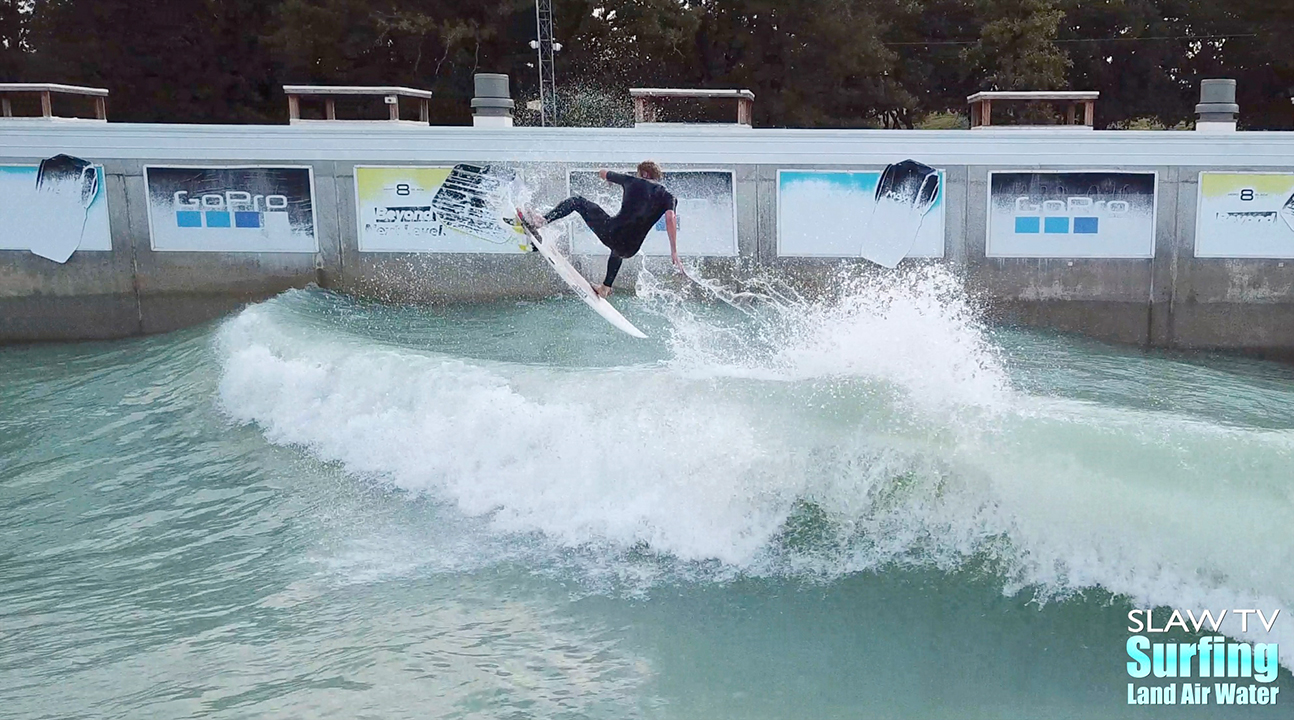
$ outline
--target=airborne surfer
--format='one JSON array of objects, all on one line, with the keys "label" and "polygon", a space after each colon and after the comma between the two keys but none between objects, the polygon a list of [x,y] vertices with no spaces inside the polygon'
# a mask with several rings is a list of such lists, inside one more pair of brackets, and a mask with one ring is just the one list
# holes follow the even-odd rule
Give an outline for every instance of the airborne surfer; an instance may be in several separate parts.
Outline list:
[{"label": "airborne surfer", "polygon": [[613,283],[624,259],[632,257],[638,253],[649,231],[663,215],[670,244],[672,262],[680,271],[684,270],[677,252],[677,200],[660,183],[663,173],[659,165],[651,160],[638,164],[636,177],[605,170],[598,171],[603,180],[623,186],[623,197],[618,215],[611,216],[597,204],[577,195],[564,200],[541,217],[532,217],[532,224],[540,226],[575,213],[579,214],[589,228],[610,251],[605,280],[593,288],[598,295],[605,298],[611,293]]}]

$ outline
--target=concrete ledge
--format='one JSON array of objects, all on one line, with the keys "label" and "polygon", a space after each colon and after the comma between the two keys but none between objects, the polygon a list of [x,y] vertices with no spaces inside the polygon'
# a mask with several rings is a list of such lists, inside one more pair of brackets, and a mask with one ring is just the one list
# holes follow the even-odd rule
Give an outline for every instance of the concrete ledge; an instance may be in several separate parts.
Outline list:
[{"label": "concrete ledge", "polygon": [[264,253],[260,254],[242,254],[175,252],[155,252],[144,250],[138,252],[137,283],[141,296],[175,293],[228,294],[243,296],[249,293],[271,293],[320,281],[320,268],[315,254]]},{"label": "concrete ledge", "polygon": [[59,342],[114,339],[136,335],[142,332],[137,300],[133,293],[122,294],[65,296],[37,294],[24,297],[0,297],[0,338],[5,342]]},{"label": "concrete ledge", "polygon": [[141,322],[138,331],[132,334],[153,334],[174,331],[220,318],[232,313],[251,303],[264,300],[292,287],[304,287],[307,283],[287,284],[277,288],[264,287],[240,293],[173,293],[162,295],[141,295],[139,299]]},{"label": "concrete ledge", "polygon": [[[663,163],[667,171],[732,170],[738,257],[687,258],[707,276],[726,282],[758,275],[779,277],[809,298],[831,296],[842,271],[853,277],[889,272],[858,258],[778,258],[778,168],[874,170],[909,156],[945,171],[944,258],[907,261],[952,267],[994,320],[1080,333],[1105,340],[1142,345],[1284,354],[1294,349],[1294,259],[1195,259],[1194,246],[1200,170],[1289,172],[1294,166],[1294,133],[1236,133],[1202,140],[1190,133],[1066,132],[994,133],[753,129],[737,132],[686,133],[659,129],[428,128],[420,133],[330,128],[143,125],[0,127],[0,163],[29,164],[62,152],[84,157],[104,166],[113,252],[79,251],[63,266],[22,251],[0,251],[0,342],[105,338],[159,332],[205,322],[288,289],[316,285],[391,302],[452,302],[544,297],[568,292],[538,256],[527,254],[378,253],[358,251],[355,165],[440,166],[499,161],[530,173],[536,207],[549,207],[567,196],[570,169],[630,168],[646,157]],[[1155,170],[1158,174],[1154,257],[1142,259],[986,258],[988,176],[992,170]],[[143,166],[310,165],[313,169],[317,253],[156,252],[150,244]],[[600,279],[605,269],[605,253],[572,257],[587,278]],[[641,264],[627,263],[616,286],[627,295]],[[650,265],[670,274],[667,259],[651,258]],[[680,244],[687,251],[686,222]]]},{"label": "concrete ledge", "polygon": [[967,279],[970,286],[995,297],[1034,301],[1069,300],[1094,300],[1150,304],[1152,260],[1118,259],[1105,260],[1079,259],[987,258],[971,268]]},{"label": "concrete ledge", "polygon": [[982,298],[988,317],[995,322],[1081,334],[1102,341],[1146,346],[1149,341],[1149,307],[1146,303],[1085,300],[1056,300],[1034,301],[1009,298]]},{"label": "concrete ledge", "polygon": [[538,254],[484,254],[348,253],[345,262],[346,269],[340,280],[330,287],[361,297],[389,302],[408,303],[454,301],[492,301],[510,298],[533,299],[563,292],[565,288]]},{"label": "concrete ledge", "polygon": [[134,290],[129,252],[76,252],[63,266],[25,251],[0,250],[0,297],[22,297],[30,295],[81,296],[133,294]]},{"label": "concrete ledge", "polygon": [[1173,309],[1173,347],[1196,350],[1227,350],[1294,358],[1294,302],[1260,304],[1233,302],[1202,303],[1187,301],[1175,305]]}]

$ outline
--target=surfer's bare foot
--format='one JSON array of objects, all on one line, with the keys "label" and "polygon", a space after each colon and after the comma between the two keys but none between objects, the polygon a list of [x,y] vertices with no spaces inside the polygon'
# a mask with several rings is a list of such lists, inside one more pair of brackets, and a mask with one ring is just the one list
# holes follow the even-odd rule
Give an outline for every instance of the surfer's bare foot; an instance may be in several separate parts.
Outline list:
[{"label": "surfer's bare foot", "polygon": [[601,284],[593,285],[594,292],[600,297],[606,299],[612,292],[612,288]]}]

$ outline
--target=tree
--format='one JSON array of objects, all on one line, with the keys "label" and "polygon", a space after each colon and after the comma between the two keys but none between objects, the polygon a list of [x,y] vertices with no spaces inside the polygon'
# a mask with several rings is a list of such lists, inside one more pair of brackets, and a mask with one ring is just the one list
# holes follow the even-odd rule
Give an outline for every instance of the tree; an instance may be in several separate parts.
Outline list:
[{"label": "tree", "polygon": [[886,14],[891,18],[883,38],[896,56],[892,78],[911,96],[911,106],[900,112],[901,124],[909,128],[920,117],[933,112],[964,112],[965,98],[978,82],[977,70],[965,62],[962,56],[964,39],[979,37],[982,24],[976,13],[975,0],[935,0],[928,2],[913,0],[895,0]]},{"label": "tree", "polygon": [[702,16],[698,40],[704,82],[750,87],[760,99],[756,106],[757,118],[770,125],[855,127],[878,122],[884,109],[904,103],[890,74],[895,55],[882,44],[875,5],[867,0],[707,0],[699,4]]},{"label": "tree", "polygon": [[700,20],[695,10],[676,0],[638,0],[634,2],[608,3],[589,0],[568,0],[557,4],[555,11],[557,22],[555,32],[564,47],[558,58],[563,76],[575,78],[582,84],[598,81],[624,86],[650,81],[661,84],[692,81],[696,78],[695,39]]},{"label": "tree", "polygon": [[25,3],[18,0],[0,0],[0,81],[15,80],[21,76],[27,60],[26,43],[28,8]]},{"label": "tree", "polygon": [[1234,0],[1230,2],[1196,0],[1189,4],[1193,29],[1198,28],[1195,34],[1215,36],[1189,44],[1189,66],[1194,72],[1191,80],[1224,77],[1237,79],[1237,101],[1241,107],[1240,124],[1247,128],[1288,129],[1294,126],[1294,110],[1289,103],[1294,91],[1294,60],[1289,51],[1289,38],[1294,36],[1294,6],[1283,0]]},{"label": "tree", "polygon": [[528,14],[533,38],[534,6],[524,0],[498,0],[468,4],[446,0],[284,0],[276,17],[275,30],[267,36],[267,43],[292,82],[338,84],[399,84],[434,90],[433,118],[438,121],[464,121],[469,117],[473,74],[478,71],[514,73],[526,40],[517,36],[522,25],[514,21]]},{"label": "tree", "polygon": [[979,11],[984,23],[981,28],[979,41],[964,52],[963,58],[980,68],[985,89],[1012,90],[1042,90],[1057,89],[1065,86],[1066,72],[1070,64],[1068,57],[1055,45],[1058,27],[1064,13],[1056,7],[1055,0],[981,0]]},{"label": "tree", "polygon": [[[564,47],[556,56],[556,72],[562,124],[624,125],[632,122],[632,108],[627,92],[630,87],[668,85],[691,86],[700,82],[696,54],[696,36],[700,18],[695,9],[677,0],[636,0],[632,2],[607,3],[594,0],[558,0],[554,3],[555,37]],[[532,98],[538,95],[533,53],[523,64],[521,90]],[[526,38],[534,38],[534,15],[532,6],[527,32]]]},{"label": "tree", "polygon": [[271,105],[274,90],[270,63],[259,43],[259,33],[274,5],[263,0],[191,0],[182,4],[169,0],[46,0],[36,5],[32,19],[32,72],[46,79],[107,87],[112,93],[109,100],[111,116],[117,120],[188,122],[249,122],[281,117],[282,110]]},{"label": "tree", "polygon": [[[704,0],[555,0],[558,87],[570,123],[627,124],[629,86],[746,87],[757,92],[756,122],[763,125],[912,127],[926,112],[964,111],[964,96],[982,89],[1099,89],[1098,125],[1148,118],[1170,125],[1192,118],[1201,78],[1230,77],[1237,79],[1242,127],[1288,128],[1294,125],[1294,58],[1284,45],[1294,33],[1294,3],[1284,0]],[[116,120],[210,122],[283,122],[282,84],[401,84],[434,90],[433,122],[468,122],[474,72],[506,72],[519,100],[537,97],[534,0],[89,0],[0,0],[0,79],[60,81],[109,87],[111,116]]]},{"label": "tree", "polygon": [[1141,118],[1152,118],[1169,127],[1190,118],[1193,106],[1192,98],[1198,91],[1198,80],[1189,65],[1191,52],[1190,41],[1179,39],[1190,34],[1192,22],[1184,0],[1112,0],[1102,3],[1093,3],[1082,0],[1063,0],[1064,17],[1058,38],[1072,48],[1069,87],[1078,90],[1098,90],[1101,94],[1098,108],[1100,125],[1109,125]]},{"label": "tree", "polygon": [[1214,0],[1110,0],[1099,4],[1073,0],[1062,0],[1066,15],[1058,38],[1071,43],[1073,63],[1070,79],[1071,87],[1101,91],[1099,108],[1102,125],[1146,117],[1168,126],[1192,119],[1202,79],[1227,77],[1236,79],[1242,126],[1253,128],[1290,128],[1292,116],[1288,98],[1294,79],[1294,65],[1282,48],[1294,29],[1294,9],[1287,3],[1264,0],[1239,0],[1225,3]]}]

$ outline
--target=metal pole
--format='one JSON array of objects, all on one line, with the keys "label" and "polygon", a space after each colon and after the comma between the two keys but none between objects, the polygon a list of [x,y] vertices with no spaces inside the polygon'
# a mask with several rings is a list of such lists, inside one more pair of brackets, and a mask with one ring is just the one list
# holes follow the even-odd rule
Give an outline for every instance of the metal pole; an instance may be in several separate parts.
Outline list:
[{"label": "metal pole", "polygon": [[540,87],[541,125],[557,124],[557,99],[555,91],[552,0],[536,0],[538,68]]}]

